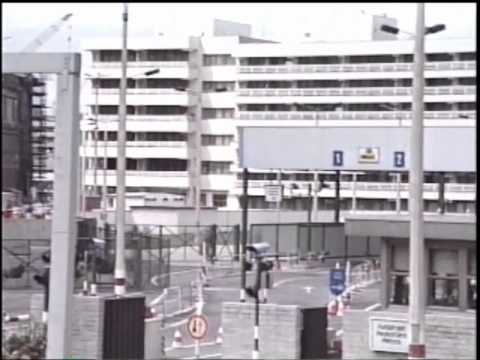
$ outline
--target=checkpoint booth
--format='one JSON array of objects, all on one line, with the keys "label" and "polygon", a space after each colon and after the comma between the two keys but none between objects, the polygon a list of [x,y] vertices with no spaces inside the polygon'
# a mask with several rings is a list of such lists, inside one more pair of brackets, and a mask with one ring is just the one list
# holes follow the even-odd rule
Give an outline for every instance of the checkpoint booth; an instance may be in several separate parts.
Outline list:
[{"label": "checkpoint booth", "polygon": [[[426,309],[425,317],[426,321],[425,333],[427,358],[475,358],[476,326],[476,223],[475,216],[467,214],[446,215],[433,214],[424,216],[425,237],[423,293]],[[352,236],[375,236],[381,239],[381,275],[380,305],[374,310],[348,310],[344,314],[343,358],[398,358],[400,353],[406,354],[408,350],[407,337],[409,281],[409,219],[407,215],[379,215],[351,214],[345,218],[345,233]],[[368,338],[365,335],[368,328]]]}]

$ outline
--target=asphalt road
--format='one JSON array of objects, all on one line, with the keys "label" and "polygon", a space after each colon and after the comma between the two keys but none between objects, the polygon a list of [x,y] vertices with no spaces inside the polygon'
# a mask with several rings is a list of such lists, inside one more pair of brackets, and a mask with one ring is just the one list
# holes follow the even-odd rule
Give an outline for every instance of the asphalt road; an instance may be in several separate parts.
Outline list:
[{"label": "asphalt road", "polygon": [[[328,286],[328,268],[312,270],[272,272],[272,288],[268,290],[268,303],[298,305],[308,307],[326,306],[331,298]],[[222,345],[215,343],[219,335],[218,331],[221,326],[221,314],[222,302],[231,301],[239,301],[240,275],[237,269],[236,274],[221,278],[215,278],[209,281],[209,286],[204,288],[204,301],[203,314],[208,318],[208,330],[206,338],[200,342],[200,358],[220,358],[222,353]],[[189,337],[186,327],[188,315],[184,315],[168,320],[166,326],[170,328],[165,339],[167,350],[166,354],[168,358],[194,358],[195,354],[194,341]],[[40,291],[20,290],[3,290],[2,295],[2,309],[13,315],[28,313],[31,295]],[[352,308],[366,308],[378,302],[379,296],[379,287],[374,285],[352,296]],[[181,279],[187,283],[197,279],[197,274],[192,270],[191,275],[184,275],[186,271],[193,268],[186,266],[175,266],[174,270],[181,274]],[[182,336],[182,348],[172,348],[175,330],[179,330]],[[329,326],[337,330],[342,328],[342,318],[329,317]],[[178,296],[172,290],[169,294],[170,304],[169,312],[174,311],[178,304],[174,299]],[[146,294],[148,303],[160,294],[160,292],[153,292]],[[254,283],[254,273],[249,273],[247,277],[247,286]],[[190,294],[184,294],[184,301],[188,303]],[[174,272],[171,277],[176,277]],[[246,301],[253,301],[251,298]]]}]

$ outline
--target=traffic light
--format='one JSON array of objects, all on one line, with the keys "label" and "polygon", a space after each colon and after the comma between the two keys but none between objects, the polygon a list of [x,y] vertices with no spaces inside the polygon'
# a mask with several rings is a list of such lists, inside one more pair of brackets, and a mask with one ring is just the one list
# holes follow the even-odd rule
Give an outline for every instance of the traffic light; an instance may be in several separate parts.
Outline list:
[{"label": "traffic light", "polygon": [[37,274],[33,276],[34,280],[41,285],[46,287],[48,290],[49,282],[49,268],[46,268],[41,276]]},{"label": "traffic light", "polygon": [[250,297],[256,299],[258,296],[258,289],[255,287],[247,287],[245,290],[246,294]]},{"label": "traffic light", "polygon": [[274,265],[273,261],[268,260],[260,262],[260,268],[261,272],[266,272],[272,270]]}]

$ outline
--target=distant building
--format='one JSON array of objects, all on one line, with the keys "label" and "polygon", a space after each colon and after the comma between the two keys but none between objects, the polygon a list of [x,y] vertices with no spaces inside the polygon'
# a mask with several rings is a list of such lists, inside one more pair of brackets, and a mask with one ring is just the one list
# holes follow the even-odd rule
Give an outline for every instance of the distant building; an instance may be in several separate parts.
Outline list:
[{"label": "distant building", "polygon": [[[411,126],[413,40],[393,40],[375,33],[373,41],[304,43],[275,43],[247,37],[248,27],[217,21],[214,33],[228,36],[130,38],[128,43],[129,49],[127,123],[127,169],[126,182],[127,192],[170,194],[186,198],[187,205],[192,207],[195,187],[201,187],[201,206],[239,209],[242,190],[241,171],[238,167],[238,126],[367,126]],[[474,131],[476,124],[476,48],[473,39],[433,39],[426,41],[425,127],[464,126]],[[86,82],[83,103],[95,115],[95,94],[98,87],[98,150],[96,159],[90,126],[82,125],[82,132],[90,134],[81,148],[82,157],[86,160],[85,185],[88,189],[94,185],[93,165],[97,164],[96,185],[99,194],[103,184],[103,167],[109,193],[115,193],[116,175],[116,149],[118,113],[118,95],[121,73],[121,44],[110,39],[97,39],[84,45],[84,71],[94,76]],[[342,174],[342,211],[353,208],[352,189],[356,187],[356,205],[358,210],[394,210],[397,187],[394,177],[387,172],[376,171],[357,175]],[[425,211],[434,213],[440,207],[437,192],[440,177],[445,181],[446,212],[475,212],[475,173],[425,173]],[[282,177],[286,195],[281,205],[283,209],[306,211],[310,203],[307,194],[308,184],[313,184],[313,170],[283,172]],[[274,208],[275,204],[266,202],[264,187],[276,181],[277,169],[251,169],[249,176],[249,207],[256,209]],[[326,210],[334,208],[334,174],[324,174],[324,181],[331,187],[322,190],[318,197],[318,210]],[[401,180],[401,208],[406,211],[408,196],[408,176],[403,174]],[[381,17],[374,17],[374,24],[386,23],[394,26],[397,20]],[[153,69],[161,70],[148,77],[144,73]],[[288,191],[295,186],[299,188],[295,193]],[[107,157],[103,158],[105,144]]]},{"label": "distant building", "polygon": [[32,83],[32,77],[21,76],[10,74],[2,75],[2,192],[6,192],[21,193],[23,197],[27,196],[30,191],[32,163],[32,153],[30,144],[32,109],[31,103]]}]

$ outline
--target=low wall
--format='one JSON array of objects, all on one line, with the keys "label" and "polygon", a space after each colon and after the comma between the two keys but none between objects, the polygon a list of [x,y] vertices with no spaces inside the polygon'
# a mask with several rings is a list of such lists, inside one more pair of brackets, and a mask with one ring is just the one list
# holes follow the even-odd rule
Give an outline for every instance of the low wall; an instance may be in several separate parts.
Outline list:
[{"label": "low wall", "polygon": [[[427,310],[426,317],[426,357],[441,359],[476,359],[476,313],[453,311],[439,311]],[[369,323],[369,318],[374,317],[390,319],[408,319],[407,307],[403,309],[387,310],[367,312],[362,310],[347,310],[343,318],[343,359],[397,359],[407,355],[400,353],[378,352],[370,350],[369,341],[370,332]]]},{"label": "low wall", "polygon": [[[260,306],[259,347],[259,358],[264,359],[300,359],[302,321],[300,308],[298,306],[288,305],[263,304]],[[222,305],[222,327],[224,332],[223,343],[223,359],[247,359],[252,357],[253,345],[254,304],[250,303],[230,302],[224,302]]]}]

